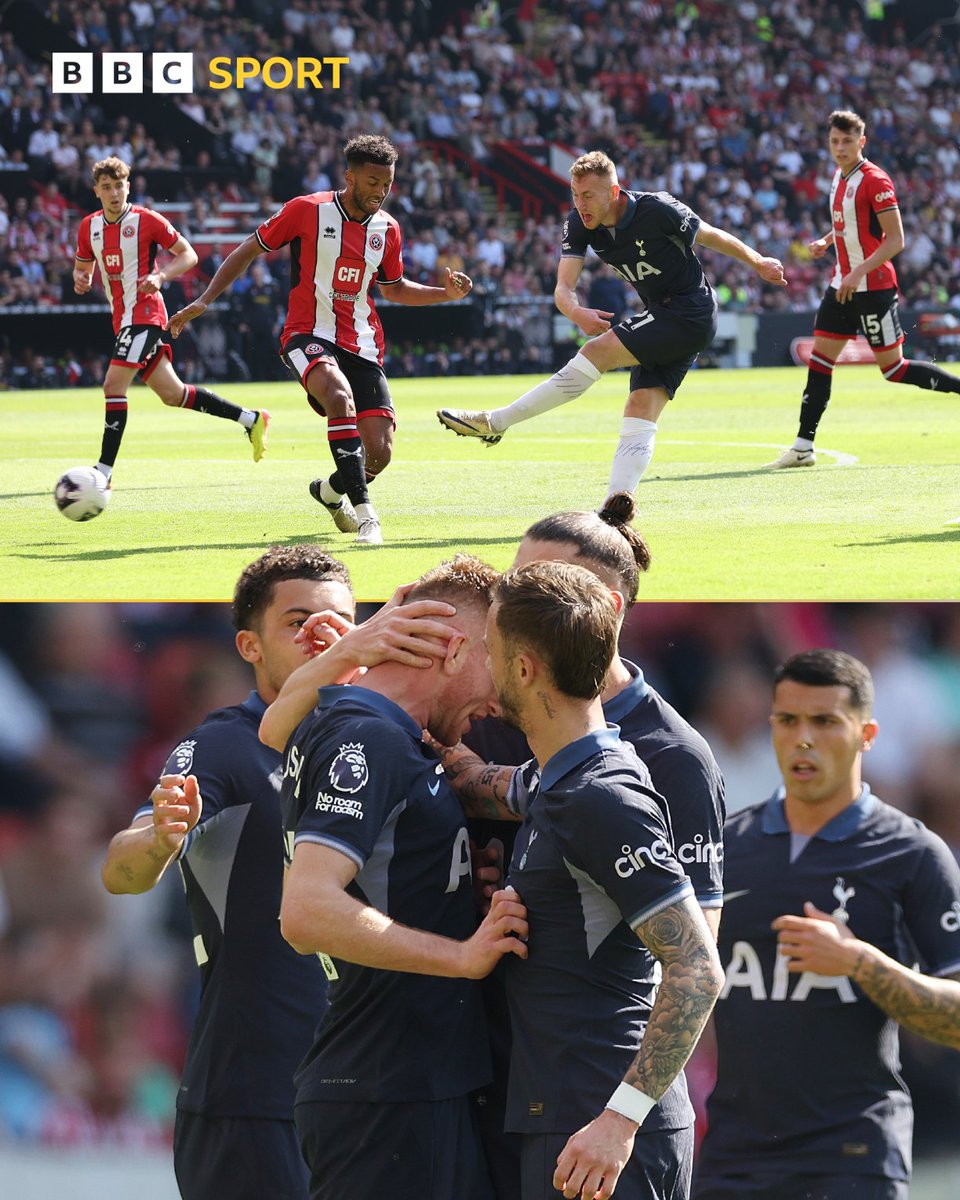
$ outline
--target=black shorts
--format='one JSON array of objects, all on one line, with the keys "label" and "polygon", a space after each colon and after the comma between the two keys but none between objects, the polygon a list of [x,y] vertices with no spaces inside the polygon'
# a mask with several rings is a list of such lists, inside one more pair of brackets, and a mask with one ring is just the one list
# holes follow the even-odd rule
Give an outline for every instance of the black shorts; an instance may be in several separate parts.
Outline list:
[{"label": "black shorts", "polygon": [[698,1181],[694,1189],[695,1200],[907,1200],[909,1188],[908,1182],[867,1175],[799,1175],[795,1173],[786,1173],[781,1176],[752,1177],[746,1175],[725,1177]]},{"label": "black shorts", "polygon": [[164,331],[161,325],[140,325],[123,326],[117,335],[110,364],[140,369],[144,380],[148,379],[153,371],[165,357],[172,361],[172,349],[168,340],[164,340]]},{"label": "black shorts", "polygon": [[854,294],[851,300],[843,304],[838,302],[836,289],[830,286],[824,295],[816,316],[814,332],[815,336],[844,340],[863,335],[874,350],[890,349],[902,343],[904,336],[900,322],[896,289],[885,289]]},{"label": "black shorts", "polygon": [[209,1200],[220,1197],[232,1200],[307,1200],[309,1174],[301,1153],[294,1121],[236,1118],[216,1118],[177,1110],[174,1136],[174,1168],[182,1200]]},{"label": "black shorts", "polygon": [[[690,1192],[695,1129],[691,1126],[680,1130],[665,1130],[641,1134],[636,1137],[633,1152],[618,1181],[615,1196],[620,1200],[688,1200]],[[552,1185],[558,1157],[569,1139],[567,1134],[524,1134],[522,1138],[521,1161],[522,1187],[520,1200],[556,1200],[561,1195]]]},{"label": "black shorts", "polygon": [[434,1102],[344,1103],[311,1102],[296,1105],[295,1116],[303,1153],[310,1166],[310,1200],[342,1200],[346,1197],[369,1198],[389,1197],[431,1200],[493,1200],[493,1194],[483,1157],[469,1096]]},{"label": "black shorts", "polygon": [[[332,342],[309,335],[294,335],[282,346],[281,357],[285,365],[299,380],[306,391],[306,380],[311,370],[320,361],[333,359],[346,379],[352,393],[358,419],[384,415],[396,424],[395,414],[387,380],[381,366],[337,346]],[[326,415],[321,405],[308,391],[308,399],[312,407],[322,416]]]},{"label": "black shorts", "polygon": [[640,364],[630,370],[630,390],[662,386],[672,398],[700,352],[711,344],[716,334],[717,324],[717,309],[698,305],[693,308],[674,297],[668,304],[654,304],[641,314],[627,318],[612,329],[625,347]]}]

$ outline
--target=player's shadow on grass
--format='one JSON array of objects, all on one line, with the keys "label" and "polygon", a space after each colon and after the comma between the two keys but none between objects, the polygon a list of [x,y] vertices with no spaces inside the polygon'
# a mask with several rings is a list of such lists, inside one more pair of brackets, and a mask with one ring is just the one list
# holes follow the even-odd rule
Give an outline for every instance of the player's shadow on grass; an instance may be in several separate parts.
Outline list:
[{"label": "player's shadow on grass", "polygon": [[855,549],[889,547],[899,545],[927,544],[936,545],[960,541],[960,523],[935,531],[920,533],[912,536],[906,535],[845,543],[839,548]]},{"label": "player's shadow on grass", "polygon": [[[195,551],[246,550],[256,557],[267,545],[290,546],[305,544],[321,544],[336,555],[355,549],[354,541],[331,541],[313,531],[311,533],[264,540],[243,540],[232,543],[207,543],[188,545],[113,547],[86,551],[76,550],[55,555],[55,562],[100,562],[125,559],[147,554],[174,554]],[[458,550],[473,546],[507,545],[515,547],[519,540],[519,536],[465,538],[461,536],[447,541],[436,539],[406,539],[390,540],[387,547],[399,549],[427,549]],[[51,561],[50,553],[12,552],[9,557],[26,560]],[[36,542],[31,545],[36,550],[58,544],[49,542]],[[370,547],[358,547],[361,552],[368,554]]]}]

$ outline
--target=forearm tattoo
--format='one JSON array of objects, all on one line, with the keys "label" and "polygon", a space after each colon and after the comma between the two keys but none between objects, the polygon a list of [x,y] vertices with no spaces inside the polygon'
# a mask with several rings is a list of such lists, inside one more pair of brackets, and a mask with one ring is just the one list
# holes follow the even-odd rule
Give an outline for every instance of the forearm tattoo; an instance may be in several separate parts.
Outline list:
[{"label": "forearm tattoo", "polygon": [[906,1029],[936,1043],[960,1050],[960,976],[955,975],[949,978],[935,978],[923,975],[891,960],[863,950],[850,977],[881,1010]]},{"label": "forearm tattoo", "polygon": [[457,794],[466,816],[473,818],[517,819],[505,802],[515,768],[486,763],[477,755],[462,745],[438,749],[446,777]]},{"label": "forearm tattoo", "polygon": [[682,1069],[693,1050],[712,1009],[723,982],[723,976],[715,948],[695,902],[688,899],[662,910],[640,926],[636,932],[648,949],[662,963],[663,975],[638,1054],[625,1077],[626,1081],[658,1101]]}]

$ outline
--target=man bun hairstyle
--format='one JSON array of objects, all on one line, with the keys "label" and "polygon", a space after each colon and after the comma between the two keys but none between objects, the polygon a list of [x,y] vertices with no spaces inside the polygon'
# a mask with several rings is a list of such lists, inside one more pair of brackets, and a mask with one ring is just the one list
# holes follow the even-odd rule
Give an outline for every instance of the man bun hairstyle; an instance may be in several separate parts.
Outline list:
[{"label": "man bun hairstyle", "polygon": [[617,580],[628,607],[635,603],[638,591],[640,573],[648,570],[651,562],[650,550],[644,539],[630,524],[636,512],[634,498],[628,492],[617,492],[607,500],[600,512],[570,511],[553,514],[534,523],[523,536],[532,540],[574,546],[585,565],[594,564],[611,572]]}]

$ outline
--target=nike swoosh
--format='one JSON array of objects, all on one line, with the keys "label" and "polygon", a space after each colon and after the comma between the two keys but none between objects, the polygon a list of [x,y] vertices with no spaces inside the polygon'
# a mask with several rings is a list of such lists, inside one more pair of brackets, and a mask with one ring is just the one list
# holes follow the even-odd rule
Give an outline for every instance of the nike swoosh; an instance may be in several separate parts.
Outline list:
[{"label": "nike swoosh", "polygon": [[750,893],[750,889],[741,890],[725,893],[723,895],[723,902],[726,903]]},{"label": "nike swoosh", "polygon": [[428,784],[427,787],[431,795],[436,796],[438,793],[440,784],[440,780],[438,779],[432,784]]}]

